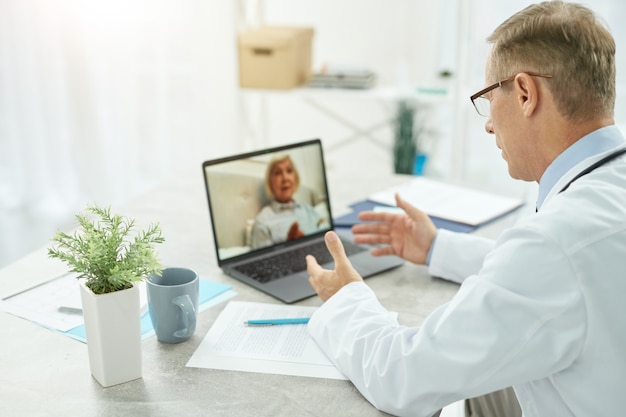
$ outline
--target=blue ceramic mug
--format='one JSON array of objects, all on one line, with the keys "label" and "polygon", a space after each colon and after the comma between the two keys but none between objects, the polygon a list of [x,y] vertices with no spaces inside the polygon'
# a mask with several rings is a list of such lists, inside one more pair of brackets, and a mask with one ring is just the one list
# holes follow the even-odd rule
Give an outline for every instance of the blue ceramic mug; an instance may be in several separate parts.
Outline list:
[{"label": "blue ceramic mug", "polygon": [[167,343],[179,343],[187,340],[195,333],[198,309],[199,287],[199,278],[197,273],[191,269],[179,267],[170,267],[162,270],[162,276],[152,274],[147,282],[148,309],[155,333],[159,341]]}]

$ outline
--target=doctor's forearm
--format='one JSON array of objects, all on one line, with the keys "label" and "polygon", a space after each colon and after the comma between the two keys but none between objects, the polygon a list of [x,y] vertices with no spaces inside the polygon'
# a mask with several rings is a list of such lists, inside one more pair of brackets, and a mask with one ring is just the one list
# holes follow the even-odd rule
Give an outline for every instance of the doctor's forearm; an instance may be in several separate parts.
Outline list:
[{"label": "doctor's forearm", "polygon": [[399,325],[396,319],[396,314],[385,310],[378,302],[368,286],[362,283],[352,283],[333,296],[313,316],[309,324],[309,331],[321,348],[343,374],[348,377],[363,396],[378,409],[396,415],[414,415],[428,417],[435,414],[444,405],[441,396],[432,394],[436,384],[431,377],[424,376],[422,384],[416,385],[419,380],[413,372],[415,368],[402,366],[402,361],[395,361],[393,357],[400,359],[399,352],[409,349],[419,328],[406,328]]},{"label": "doctor's forearm", "polygon": [[485,238],[469,234],[452,232],[444,229],[439,229],[432,250],[429,266],[429,271],[431,275],[460,283],[469,276],[478,273],[483,263],[485,257],[495,246],[495,241]]}]

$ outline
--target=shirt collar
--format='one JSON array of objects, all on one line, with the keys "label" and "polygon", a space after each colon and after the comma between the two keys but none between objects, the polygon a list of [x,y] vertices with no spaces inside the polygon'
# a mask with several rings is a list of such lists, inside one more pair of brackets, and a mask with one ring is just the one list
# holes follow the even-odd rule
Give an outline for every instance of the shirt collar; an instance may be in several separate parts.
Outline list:
[{"label": "shirt collar", "polygon": [[599,129],[588,134],[571,145],[550,164],[542,176],[539,183],[539,189],[537,201],[537,208],[539,209],[558,181],[572,168],[586,159],[606,152],[621,146],[624,146],[625,140],[617,126],[611,125]]},{"label": "shirt collar", "polygon": [[285,203],[281,203],[274,199],[273,199],[270,204],[274,212],[279,212],[285,210],[290,210],[294,209],[299,206],[298,205],[293,199],[289,202]]}]

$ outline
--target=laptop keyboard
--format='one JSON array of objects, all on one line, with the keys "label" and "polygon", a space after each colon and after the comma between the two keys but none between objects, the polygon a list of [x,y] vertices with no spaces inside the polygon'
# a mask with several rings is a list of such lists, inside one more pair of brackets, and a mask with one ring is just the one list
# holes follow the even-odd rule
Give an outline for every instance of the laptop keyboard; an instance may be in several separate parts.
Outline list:
[{"label": "laptop keyboard", "polygon": [[[295,273],[306,270],[306,263],[305,256],[309,254],[313,255],[320,265],[334,260],[328,251],[324,242],[320,241],[308,246],[305,246],[265,258],[255,260],[245,264],[237,265],[234,269],[262,283],[266,283],[279,278]],[[363,251],[368,249],[350,242],[342,241],[347,255],[349,256]]]}]

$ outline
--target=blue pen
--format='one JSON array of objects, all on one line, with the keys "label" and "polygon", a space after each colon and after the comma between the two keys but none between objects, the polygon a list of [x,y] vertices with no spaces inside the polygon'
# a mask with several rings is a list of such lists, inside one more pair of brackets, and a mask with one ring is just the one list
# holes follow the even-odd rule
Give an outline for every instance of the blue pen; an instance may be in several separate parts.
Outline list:
[{"label": "blue pen", "polygon": [[303,318],[289,318],[271,319],[267,319],[249,320],[243,323],[248,326],[265,326],[280,325],[301,324],[305,324],[309,322],[309,317]]}]

